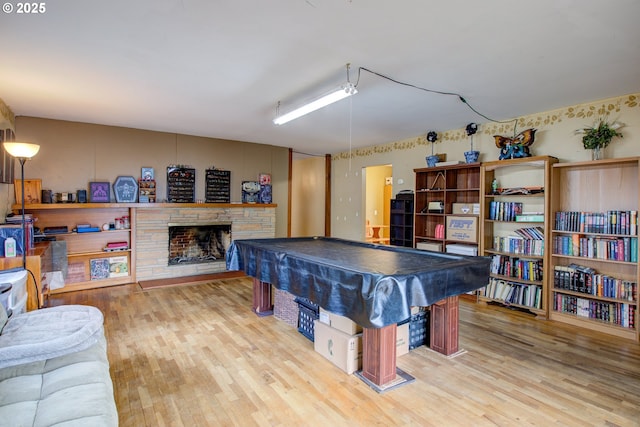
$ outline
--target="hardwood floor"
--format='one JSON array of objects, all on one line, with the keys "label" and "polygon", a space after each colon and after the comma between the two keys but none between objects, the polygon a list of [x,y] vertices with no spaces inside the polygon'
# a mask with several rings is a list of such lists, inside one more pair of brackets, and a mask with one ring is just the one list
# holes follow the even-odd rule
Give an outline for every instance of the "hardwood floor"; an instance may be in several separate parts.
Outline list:
[{"label": "hardwood floor", "polygon": [[53,295],[49,305],[86,304],[100,308],[105,315],[105,329],[108,340],[110,362],[121,426],[372,426],[548,426],[640,426],[640,345],[546,321],[518,312],[461,301],[460,346],[466,353],[450,359],[423,346],[398,359],[398,366],[416,378],[415,382],[379,395],[354,375],[346,375],[313,350],[313,344],[289,325],[273,317],[257,317],[251,310],[251,280],[243,277],[196,285],[169,287],[144,291],[133,285]]}]

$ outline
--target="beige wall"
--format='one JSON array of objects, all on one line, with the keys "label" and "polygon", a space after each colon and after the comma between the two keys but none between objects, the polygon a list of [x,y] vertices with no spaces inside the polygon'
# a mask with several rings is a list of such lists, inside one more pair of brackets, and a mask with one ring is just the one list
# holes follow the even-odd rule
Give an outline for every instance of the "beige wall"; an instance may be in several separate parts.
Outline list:
[{"label": "beige wall", "polygon": [[[90,181],[108,181],[113,183],[118,176],[140,177],[141,167],[154,167],[157,184],[158,202],[166,198],[166,167],[172,164],[188,165],[196,169],[196,199],[205,200],[204,174],[206,169],[214,167],[231,171],[231,202],[241,202],[241,182],[245,180],[257,180],[259,172],[272,174],[273,202],[277,204],[276,213],[276,237],[286,236],[287,229],[288,177],[288,148],[265,145],[118,127],[27,117],[16,117],[16,139],[41,144],[40,152],[25,165],[25,179],[42,179],[42,188],[58,192],[74,192],[79,189],[86,189]],[[0,189],[0,201],[6,211],[14,200],[13,185],[2,185]]]},{"label": "beige wall", "polygon": [[292,195],[291,218],[291,237],[325,236],[325,157],[310,157],[293,161],[292,170]]},{"label": "beige wall", "polygon": [[[332,157],[332,221],[331,228],[333,237],[360,240],[364,239],[364,196],[363,181],[359,175],[364,167],[383,164],[392,164],[393,170],[394,194],[406,189],[414,190],[414,169],[426,167],[425,157],[431,153],[431,148],[424,135],[409,139],[337,154]],[[624,137],[615,139],[605,150],[605,158],[640,156],[640,94],[633,94],[526,116],[518,119],[518,132],[531,127],[538,129],[535,142],[531,148],[533,155],[549,155],[557,157],[561,162],[581,161],[590,160],[591,154],[582,147],[581,136],[573,134],[576,129],[591,126],[600,114],[608,114],[611,120],[618,120],[626,125],[622,130]],[[513,136],[513,127],[494,123],[484,123],[478,117],[470,119],[481,126],[474,138],[474,149],[480,150],[480,161],[498,160],[499,150],[495,145],[493,135]],[[461,123],[461,128],[441,133],[435,148],[435,153],[447,153],[447,160],[464,160],[463,152],[469,150],[469,139],[464,130],[467,123]]]}]

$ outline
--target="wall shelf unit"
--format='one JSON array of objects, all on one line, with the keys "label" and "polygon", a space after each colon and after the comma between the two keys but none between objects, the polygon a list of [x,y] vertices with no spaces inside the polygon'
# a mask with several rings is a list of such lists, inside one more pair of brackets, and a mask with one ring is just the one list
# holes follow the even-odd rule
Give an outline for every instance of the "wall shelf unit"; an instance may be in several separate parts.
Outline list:
[{"label": "wall shelf unit", "polygon": [[[459,244],[477,247],[477,226],[473,231],[475,238],[462,240],[447,237],[446,228],[448,219],[461,216],[477,223],[478,213],[473,214],[473,205],[478,205],[480,201],[480,163],[472,163],[438,167],[434,167],[414,169],[415,175],[415,194],[414,247],[420,247],[425,245],[438,248],[445,253],[447,244]],[[467,206],[464,212],[454,213],[454,207]],[[441,210],[436,209],[441,205]]]},{"label": "wall shelf unit", "polygon": [[548,244],[550,208],[551,168],[559,160],[549,156],[536,156],[524,158],[502,160],[482,163],[481,178],[482,197],[480,233],[480,255],[489,256],[493,259],[489,283],[480,291],[480,301],[494,302],[523,309],[544,318],[548,316],[548,291],[549,275],[547,267],[549,258]]},{"label": "wall shelf unit", "polygon": [[[67,276],[64,288],[51,290],[50,294],[125,284],[135,282],[135,249],[135,225],[135,204],[115,203],[91,203],[83,204],[71,203],[69,204],[34,204],[25,206],[25,212],[32,214],[37,219],[36,226],[43,231],[49,227],[67,227],[68,232],[51,234],[46,236],[55,236],[57,241],[65,241],[67,248]],[[115,223],[116,218],[120,218],[129,217],[130,228],[102,231],[103,224]],[[79,233],[74,231],[78,224],[86,224],[100,229],[100,231]],[[115,242],[126,243],[126,250],[106,251],[107,244]],[[107,267],[108,271],[97,274],[98,267]],[[126,262],[126,272],[122,264]]]},{"label": "wall shelf unit", "polygon": [[553,166],[553,195],[551,202],[553,225],[549,247],[553,249],[549,265],[552,287],[549,297],[550,319],[598,331],[619,337],[638,341],[638,285],[639,281],[637,216],[640,205],[639,184],[640,157],[632,157],[584,162],[562,163]]}]

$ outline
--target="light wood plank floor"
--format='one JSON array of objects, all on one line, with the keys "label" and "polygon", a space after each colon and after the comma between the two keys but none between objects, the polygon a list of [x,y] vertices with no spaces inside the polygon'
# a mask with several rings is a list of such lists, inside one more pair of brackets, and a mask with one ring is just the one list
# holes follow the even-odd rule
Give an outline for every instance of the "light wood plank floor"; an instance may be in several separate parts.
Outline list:
[{"label": "light wood plank floor", "polygon": [[271,316],[260,318],[251,312],[251,280],[245,277],[195,285],[170,287],[144,291],[133,285],[55,295],[49,305],[76,303],[96,306],[103,311],[120,426],[415,426],[640,426],[640,345],[560,325],[509,310],[461,301],[460,346],[466,353],[451,359],[422,347],[398,358],[398,366],[416,378],[416,382],[379,395],[354,375],[347,375],[313,351],[313,344],[288,324]]}]

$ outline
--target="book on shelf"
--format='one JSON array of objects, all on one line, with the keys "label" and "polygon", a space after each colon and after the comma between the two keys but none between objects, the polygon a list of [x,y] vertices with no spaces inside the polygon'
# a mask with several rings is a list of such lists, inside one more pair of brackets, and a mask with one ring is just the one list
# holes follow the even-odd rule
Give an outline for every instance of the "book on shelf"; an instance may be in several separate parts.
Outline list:
[{"label": "book on shelf", "polygon": [[556,311],[607,323],[625,328],[635,329],[635,304],[599,301],[579,297],[555,292],[553,302],[555,312]]},{"label": "book on shelf", "polygon": [[527,307],[541,309],[542,305],[542,290],[541,286],[507,281],[495,278],[490,278],[489,283],[485,287],[481,289],[481,295],[494,300],[502,301],[506,304],[514,304]]},{"label": "book on shelf", "polygon": [[610,275],[599,273],[593,268],[576,264],[570,264],[566,266],[560,265],[554,266],[553,277],[554,283],[554,287],[559,290],[566,290],[583,293],[594,296],[618,299],[632,301],[637,301],[638,287],[635,281],[614,277]]},{"label": "book on shelf", "polygon": [[436,162],[435,166],[437,167],[446,166],[456,165],[464,163],[462,161],[454,160],[455,161],[450,161]]},{"label": "book on shelf", "polygon": [[90,280],[97,280],[109,278],[109,258],[97,258],[90,260]]},{"label": "book on shelf", "polygon": [[553,254],[607,260],[629,262],[638,262],[638,246],[637,237],[596,237],[591,235],[574,234],[570,235],[558,235],[553,237]]},{"label": "book on shelf", "polygon": [[554,228],[559,231],[590,233],[612,234],[629,235],[633,236],[637,235],[637,226],[638,216],[636,210],[611,210],[604,212],[563,211],[555,212],[555,219]]},{"label": "book on shelf", "polygon": [[502,221],[515,221],[517,216],[518,215],[522,214],[523,204],[522,202],[514,202],[494,201],[490,201],[489,219],[493,220]]},{"label": "book on shelf", "polygon": [[515,221],[518,222],[544,222],[544,215],[539,213],[531,213],[527,214],[519,214],[515,216]]},{"label": "book on shelf", "polygon": [[125,256],[119,256],[111,257],[107,258],[109,265],[109,273],[108,277],[112,278],[115,277],[123,277],[129,275],[128,266],[128,258],[125,254]]}]

